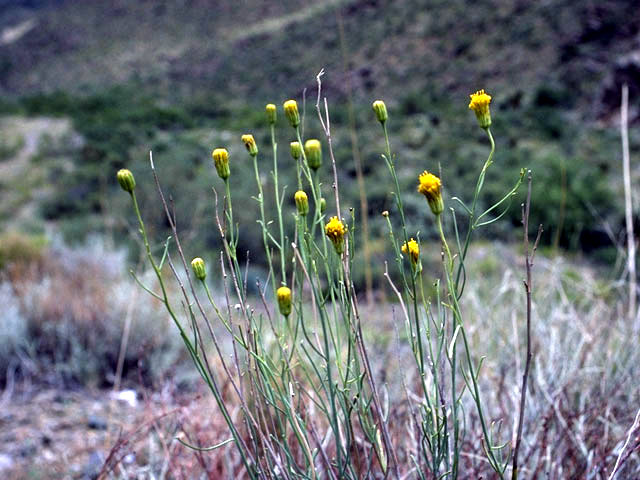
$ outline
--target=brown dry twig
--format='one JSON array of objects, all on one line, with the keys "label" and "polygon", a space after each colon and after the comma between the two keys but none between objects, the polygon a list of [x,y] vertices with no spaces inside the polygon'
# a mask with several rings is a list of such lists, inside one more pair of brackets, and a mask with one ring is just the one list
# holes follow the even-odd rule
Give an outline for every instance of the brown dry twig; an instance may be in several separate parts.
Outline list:
[{"label": "brown dry twig", "polygon": [[522,380],[519,417],[516,441],[513,455],[512,472],[512,480],[518,479],[518,456],[521,443],[524,417],[524,411],[526,402],[527,384],[532,355],[531,346],[531,328],[532,306],[532,275],[531,273],[537,248],[543,231],[543,226],[539,224],[537,235],[532,249],[530,249],[529,242],[529,219],[531,199],[532,173],[530,169],[527,176],[528,180],[528,187],[526,201],[522,206],[522,218],[524,233],[524,237],[523,241],[524,245],[526,276],[524,283],[526,295],[526,329],[527,353],[525,367]]}]

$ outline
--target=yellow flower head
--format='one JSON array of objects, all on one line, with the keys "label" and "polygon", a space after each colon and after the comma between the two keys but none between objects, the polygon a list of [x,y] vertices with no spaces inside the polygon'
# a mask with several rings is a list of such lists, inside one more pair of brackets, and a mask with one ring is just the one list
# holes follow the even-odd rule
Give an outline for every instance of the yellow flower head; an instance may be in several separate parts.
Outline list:
[{"label": "yellow flower head", "polygon": [[252,134],[244,134],[241,138],[247,150],[251,156],[256,156],[258,152],[257,144],[256,143],[254,138]]},{"label": "yellow flower head", "polygon": [[475,113],[480,126],[485,129],[491,125],[491,119],[489,107],[492,97],[483,90],[480,90],[475,93],[470,95],[469,109],[472,109]]},{"label": "yellow flower head", "polygon": [[302,216],[306,216],[309,210],[308,197],[304,191],[300,190],[295,193],[294,198],[298,213]]},{"label": "yellow flower head", "polygon": [[230,175],[228,152],[225,148],[216,148],[212,153],[213,158],[215,167],[220,178],[224,180],[228,179]]},{"label": "yellow flower head", "polygon": [[269,124],[272,125],[276,123],[277,113],[277,109],[275,104],[267,104],[265,108],[267,119]]},{"label": "yellow flower head", "polygon": [[300,117],[298,109],[297,102],[291,99],[284,102],[283,107],[286,115],[292,127],[296,128],[300,123]]},{"label": "yellow flower head", "polygon": [[291,312],[291,289],[285,286],[277,288],[276,294],[279,308],[281,315],[288,316]]},{"label": "yellow flower head", "polygon": [[413,264],[417,263],[419,259],[419,244],[412,237],[409,241],[404,243],[401,248],[402,253],[408,256]]},{"label": "yellow flower head", "polygon": [[326,235],[332,242],[337,253],[342,255],[344,243],[344,236],[347,230],[346,226],[342,222],[337,216],[333,216],[325,226],[325,231]]},{"label": "yellow flower head", "polygon": [[435,215],[439,215],[444,209],[441,191],[442,186],[441,181],[436,175],[430,173],[425,170],[419,177],[418,192],[424,195],[426,198],[432,211]]}]

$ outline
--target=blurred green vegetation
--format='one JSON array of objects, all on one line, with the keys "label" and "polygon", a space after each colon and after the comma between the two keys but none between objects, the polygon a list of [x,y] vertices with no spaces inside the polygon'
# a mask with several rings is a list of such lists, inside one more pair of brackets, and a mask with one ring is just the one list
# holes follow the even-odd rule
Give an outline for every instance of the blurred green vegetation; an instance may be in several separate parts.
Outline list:
[{"label": "blurred green vegetation", "polygon": [[[241,233],[239,251],[259,251],[261,242],[255,220],[258,216],[251,162],[240,141],[242,133],[253,132],[260,147],[259,160],[268,203],[273,200],[271,147],[262,104],[255,104],[233,109],[218,106],[225,103],[214,96],[167,103],[134,85],[114,87],[89,96],[75,96],[65,92],[26,96],[11,108],[26,115],[65,116],[72,118],[75,130],[83,137],[83,144],[70,152],[74,168],[55,169],[48,179],[53,187],[51,195],[40,204],[43,218],[58,222],[69,241],[82,241],[87,233],[98,231],[122,239],[130,227],[128,200],[119,190],[113,176],[119,168],[128,167],[136,174],[145,218],[159,240],[168,234],[167,224],[157,198],[147,155],[152,149],[161,181],[174,202],[181,230],[189,232],[191,253],[219,249],[214,219],[214,195],[211,188],[223,189],[211,165],[210,150],[223,145],[231,151],[233,197]],[[571,113],[548,105],[551,93],[543,88],[530,102],[515,109],[497,93],[492,107],[497,148],[494,166],[490,169],[480,209],[498,200],[517,180],[521,167],[534,171],[532,222],[545,224],[544,242],[572,249],[594,250],[611,244],[602,230],[602,219],[621,223],[621,202],[614,199],[612,177],[618,173],[609,160],[619,147],[615,132],[569,121]],[[390,100],[390,132],[412,235],[419,234],[426,241],[436,236],[424,199],[414,191],[421,170],[441,171],[446,195],[469,201],[478,172],[488,153],[488,142],[463,98],[413,92],[396,102]],[[386,239],[386,228],[379,214],[385,209],[394,214],[390,180],[380,155],[384,147],[382,134],[368,103],[355,108],[373,237]],[[360,208],[345,105],[329,103],[343,206]],[[278,128],[280,183],[288,186],[286,197],[293,197],[295,169],[287,148],[294,135],[280,110]],[[523,186],[504,219],[483,231],[485,235],[511,241],[520,237],[511,230],[520,226],[520,207],[525,190]],[[318,136],[327,145],[319,129],[315,108],[307,104],[305,137]],[[331,172],[327,154],[321,172],[331,212]],[[50,153],[43,141],[36,162],[46,164]],[[375,257],[385,258],[385,247],[372,249]],[[293,231],[293,215],[285,215],[289,230]],[[286,202],[289,212],[294,212],[293,200]],[[252,262],[261,265],[261,259],[253,257]]]},{"label": "blurred green vegetation", "polygon": [[[366,184],[374,266],[379,270],[388,254],[386,226],[378,214],[385,209],[395,215],[389,177],[380,155],[385,145],[369,104],[378,97],[386,101],[390,112],[389,126],[411,231],[428,243],[436,233],[423,198],[414,192],[418,174],[425,169],[442,172],[446,197],[457,196],[467,201],[489,149],[487,140],[467,108],[468,94],[481,87],[493,95],[492,108],[497,151],[479,208],[492,204],[514,184],[522,167],[534,171],[531,224],[545,224],[544,244],[592,253],[596,259],[610,260],[612,243],[603,226],[606,221],[615,236],[622,229],[618,133],[612,120],[619,102],[619,82],[634,71],[619,71],[620,61],[631,49],[640,21],[627,13],[633,1],[593,1],[512,2],[489,0],[479,2],[407,0],[397,1],[248,2],[240,9],[232,1],[183,9],[168,1],[123,4],[115,7],[97,2],[22,5],[13,12],[15,18],[33,15],[39,26],[0,51],[0,114],[70,117],[82,143],[61,153],[42,142],[34,162],[46,171],[47,193],[36,198],[43,221],[55,222],[68,241],[79,242],[91,231],[131,244],[133,257],[137,255],[128,200],[117,188],[114,173],[125,165],[136,174],[145,218],[158,243],[169,233],[149,170],[148,153],[152,149],[161,180],[176,208],[180,230],[189,232],[188,255],[215,251],[220,247],[214,220],[214,188],[223,188],[212,167],[209,151],[222,145],[231,151],[233,195],[241,233],[239,251],[260,252],[254,181],[250,163],[239,137],[251,131],[260,145],[260,161],[268,205],[273,200],[270,147],[263,106],[307,94],[305,136],[322,138],[314,108],[317,71],[325,67],[323,90],[329,102],[343,204],[361,214],[350,133],[355,126]],[[518,241],[524,186],[504,219],[484,230],[485,237]],[[281,185],[289,185],[285,197],[292,198],[294,168],[287,149],[293,136],[280,111],[278,133]],[[331,212],[331,174],[326,153],[321,173]],[[637,151],[640,140],[632,130],[632,152]],[[353,126],[349,120],[348,101],[354,105]],[[631,100],[640,98],[632,81]],[[287,214],[288,232],[293,230],[292,216]],[[253,266],[260,267],[261,259],[252,257]],[[286,207],[293,213],[293,201],[285,201]],[[0,22],[13,18],[8,12]]]},{"label": "blurred green vegetation", "polygon": [[44,247],[48,244],[46,238],[42,236],[21,234],[16,232],[9,232],[0,235],[0,271],[12,263],[24,263],[24,264],[37,262],[42,259]]}]

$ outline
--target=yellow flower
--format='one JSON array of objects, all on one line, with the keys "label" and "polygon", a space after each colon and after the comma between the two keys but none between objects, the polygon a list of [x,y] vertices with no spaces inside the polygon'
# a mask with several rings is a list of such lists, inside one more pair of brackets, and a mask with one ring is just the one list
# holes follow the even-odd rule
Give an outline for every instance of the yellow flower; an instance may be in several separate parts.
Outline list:
[{"label": "yellow flower", "polygon": [[404,243],[401,248],[402,253],[408,256],[413,264],[417,264],[419,257],[419,244],[412,237],[409,241]]},{"label": "yellow flower", "polygon": [[256,156],[258,152],[257,144],[256,143],[254,138],[252,134],[244,134],[241,138],[247,150],[251,156]]},{"label": "yellow flower", "polygon": [[283,107],[286,115],[292,127],[296,128],[300,123],[300,117],[296,100],[288,100],[284,102]]},{"label": "yellow flower", "polygon": [[288,316],[291,312],[291,289],[285,286],[277,288],[276,294],[279,308],[281,315]]},{"label": "yellow flower", "polygon": [[309,209],[308,200],[308,196],[304,191],[300,190],[295,193],[294,198],[298,213],[302,216],[307,216]]},{"label": "yellow flower", "polygon": [[475,93],[470,95],[469,109],[472,109],[476,115],[479,124],[483,129],[487,129],[491,124],[491,119],[489,106],[492,97],[483,90],[480,90]]},{"label": "yellow flower", "polygon": [[342,222],[337,216],[333,216],[325,226],[325,231],[326,235],[332,242],[337,253],[342,255],[344,244],[344,236],[347,230],[346,226]]},{"label": "yellow flower", "polygon": [[212,153],[213,158],[215,167],[219,176],[224,180],[228,179],[230,175],[229,162],[228,157],[229,157],[227,149],[222,148],[216,148]]},{"label": "yellow flower", "polygon": [[265,108],[267,119],[269,124],[272,125],[276,123],[277,113],[277,109],[275,104],[267,104]]},{"label": "yellow flower", "polygon": [[441,214],[444,208],[441,191],[441,181],[437,176],[430,173],[425,170],[419,177],[418,192],[425,196],[433,213],[437,215]]}]

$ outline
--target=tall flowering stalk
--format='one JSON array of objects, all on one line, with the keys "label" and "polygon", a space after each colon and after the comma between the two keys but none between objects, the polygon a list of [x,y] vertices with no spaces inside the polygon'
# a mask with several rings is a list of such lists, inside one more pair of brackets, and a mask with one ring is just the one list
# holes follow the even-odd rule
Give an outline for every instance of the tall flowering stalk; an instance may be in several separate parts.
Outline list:
[{"label": "tall flowering stalk", "polygon": [[[225,198],[222,216],[216,210],[216,221],[223,247],[217,275],[209,275],[205,255],[186,262],[173,214],[168,207],[152,162],[152,173],[172,232],[158,261],[154,255],[137,202],[133,174],[126,169],[116,173],[120,186],[130,195],[149,262],[156,275],[160,293],[139,282],[148,293],[163,302],[197,370],[212,393],[229,430],[229,438],[203,450],[235,449],[244,469],[242,475],[252,479],[291,479],[434,478],[457,478],[460,473],[461,442],[466,429],[463,397],[470,395],[480,422],[487,460],[499,477],[504,478],[508,457],[495,440],[478,387],[482,365],[474,360],[466,333],[464,314],[460,302],[467,276],[464,264],[473,231],[503,216],[523,178],[497,203],[479,214],[475,210],[495,148],[490,129],[489,95],[482,90],[472,96],[470,106],[489,138],[492,149],[479,175],[470,208],[458,197],[451,198],[469,218],[463,243],[454,208],[446,209],[446,181],[425,170],[418,178],[418,187],[433,215],[443,254],[442,283],[435,281],[433,299],[425,294],[422,255],[431,245],[405,215],[403,197],[407,193],[401,190],[387,129],[390,116],[385,103],[378,99],[371,107],[383,130],[385,149],[383,156],[391,176],[396,208],[384,214],[402,284],[398,290],[388,276],[405,319],[406,337],[414,357],[419,391],[407,396],[407,423],[416,422],[415,444],[389,430],[394,413],[377,372],[373,370],[352,274],[356,241],[355,212],[342,216],[327,102],[320,112],[320,80],[318,75],[318,115],[326,137],[325,152],[333,172],[336,214],[326,219],[327,202],[322,195],[323,146],[319,139],[302,139],[303,118],[294,99],[283,103],[284,115],[295,136],[289,147],[296,167],[296,193],[287,195],[279,182],[276,135],[277,107],[269,103],[265,109],[273,153],[274,205],[264,196],[257,143],[252,133],[240,137],[254,166],[263,250],[260,254],[269,266],[254,298],[247,293],[247,271],[239,266],[236,250],[240,233],[234,223],[229,153],[222,147],[212,151],[215,170],[224,184]],[[295,216],[295,232],[288,232],[282,214]],[[453,249],[448,242],[446,226],[453,227],[456,239]],[[266,215],[270,211],[277,216],[277,227],[270,228]],[[182,311],[174,307],[171,295],[181,295]],[[169,264],[173,284],[166,277],[163,265]],[[464,355],[458,358],[458,340],[463,344]],[[231,358],[223,346],[231,345]],[[443,220],[450,212],[452,224]],[[187,448],[204,449],[182,442]],[[393,233],[397,221],[400,234]],[[219,320],[222,334],[215,326]]]}]

